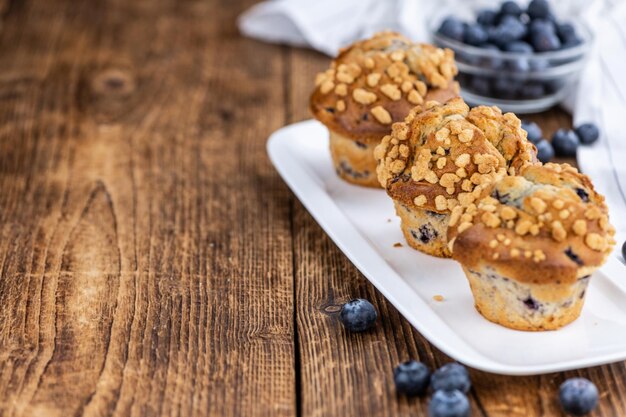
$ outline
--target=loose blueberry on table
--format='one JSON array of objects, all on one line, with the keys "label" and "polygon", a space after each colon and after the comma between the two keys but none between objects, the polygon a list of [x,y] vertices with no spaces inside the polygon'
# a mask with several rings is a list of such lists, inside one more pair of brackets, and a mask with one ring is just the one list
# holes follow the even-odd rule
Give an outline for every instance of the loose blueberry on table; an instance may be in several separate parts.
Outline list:
[{"label": "loose blueberry on table", "polygon": [[622,247],[622,256],[625,262],[626,260],[626,241],[625,241]]},{"label": "loose blueberry on table", "polygon": [[[459,78],[464,88],[482,96],[490,96],[501,99],[539,99],[557,91],[564,86],[562,80],[538,80],[533,74],[540,73],[551,66],[566,64],[568,57],[551,60],[537,53],[565,50],[579,45],[583,42],[574,25],[568,22],[561,22],[556,19],[547,0],[532,0],[524,10],[516,1],[504,1],[498,9],[485,9],[478,11],[474,22],[464,22],[453,16],[447,17],[441,24],[437,32],[440,36],[486,50],[502,51],[518,54],[518,56],[480,58],[475,54],[459,48],[455,51],[459,62],[494,70],[505,69],[512,74],[490,78],[491,85],[485,85],[483,76],[473,72]],[[478,77],[482,77],[481,81],[474,81]]]},{"label": "loose blueberry on table", "polygon": [[458,363],[448,363],[435,371],[431,378],[431,386],[434,391],[443,390],[458,390],[464,393],[468,392],[471,386],[471,383],[468,371],[464,366]]},{"label": "loose blueberry on table", "polygon": [[378,314],[375,308],[368,300],[362,299],[354,299],[343,305],[340,314],[340,320],[346,329],[353,332],[363,332],[373,327],[377,319]]},{"label": "loose blueberry on table", "polygon": [[580,141],[578,137],[574,131],[563,129],[559,129],[554,134],[552,138],[552,145],[557,156],[568,157],[572,157],[576,156],[576,151],[580,143]]},{"label": "loose blueberry on table", "polygon": [[567,380],[560,386],[559,397],[563,410],[568,413],[577,416],[582,416],[592,411],[597,405],[599,396],[596,386],[590,381],[584,378],[572,378]]},{"label": "loose blueberry on table", "polygon": [[430,369],[424,364],[415,360],[411,360],[401,364],[394,369],[394,381],[397,392],[410,397],[421,395],[425,393],[428,388],[430,381]]},{"label": "loose blueberry on table", "polygon": [[441,390],[435,392],[429,404],[428,408],[430,417],[469,417],[471,411],[469,402],[465,394],[458,390]]},{"label": "loose blueberry on table", "polygon": [[599,137],[600,132],[598,128],[595,124],[591,123],[582,124],[575,128],[575,132],[577,135],[581,143],[586,145],[594,143]]}]

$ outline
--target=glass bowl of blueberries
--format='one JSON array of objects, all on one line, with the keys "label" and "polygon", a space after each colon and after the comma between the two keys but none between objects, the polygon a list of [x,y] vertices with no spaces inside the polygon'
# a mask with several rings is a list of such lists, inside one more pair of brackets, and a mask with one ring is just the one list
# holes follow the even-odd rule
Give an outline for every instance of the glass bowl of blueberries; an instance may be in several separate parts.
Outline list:
[{"label": "glass bowl of blueberries", "polygon": [[473,105],[495,105],[506,111],[521,113],[531,113],[543,111],[555,105],[565,97],[576,82],[583,67],[592,42],[592,33],[579,21],[562,21],[557,18],[547,0],[531,0],[526,8],[513,1],[504,1],[498,9],[484,9],[472,10],[474,17],[470,20],[463,20],[457,16],[445,16],[435,23],[432,32],[433,41],[439,46],[452,49],[455,53],[463,97]]}]

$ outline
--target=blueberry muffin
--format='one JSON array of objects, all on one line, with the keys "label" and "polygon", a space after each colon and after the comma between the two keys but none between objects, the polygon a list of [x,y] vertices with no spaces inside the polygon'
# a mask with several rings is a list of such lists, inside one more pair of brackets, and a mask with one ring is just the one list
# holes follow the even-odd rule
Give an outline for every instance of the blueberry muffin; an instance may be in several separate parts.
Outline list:
[{"label": "blueberry muffin", "polygon": [[530,166],[523,168],[519,175],[505,177],[484,189],[479,199],[472,203],[455,207],[450,218],[448,235],[453,258],[461,263],[469,281],[477,310],[488,320],[513,329],[534,331],[557,329],[573,321],[579,316],[591,274],[603,263],[614,245],[614,228],[610,225],[604,198],[595,191],[588,177],[566,164],[548,164],[541,166]]},{"label": "blueberry muffin", "polygon": [[374,35],[371,39],[360,41],[341,51],[328,70],[319,74],[316,79],[316,87],[310,99],[310,109],[313,115],[330,130],[330,149],[335,168],[340,177],[351,183],[374,187],[379,186],[376,176],[376,162],[373,155],[374,148],[389,131],[393,122],[403,120],[414,106],[429,100],[445,101],[458,95],[459,87],[453,79],[457,72],[452,51],[425,44],[416,44],[396,33],[385,32]]},{"label": "blueberry muffin", "polygon": [[454,98],[443,104],[428,102],[413,109],[404,121],[393,125],[391,134],[385,137],[375,150],[375,156],[378,162],[377,173],[380,183],[394,201],[404,236],[411,247],[435,256],[449,257],[447,230],[451,211],[458,205],[467,205],[473,202],[489,184],[506,175],[514,174],[525,165],[536,164],[536,149],[526,138],[526,132],[522,130],[520,120],[511,113],[504,114],[495,107],[477,107],[471,110],[461,98]]}]

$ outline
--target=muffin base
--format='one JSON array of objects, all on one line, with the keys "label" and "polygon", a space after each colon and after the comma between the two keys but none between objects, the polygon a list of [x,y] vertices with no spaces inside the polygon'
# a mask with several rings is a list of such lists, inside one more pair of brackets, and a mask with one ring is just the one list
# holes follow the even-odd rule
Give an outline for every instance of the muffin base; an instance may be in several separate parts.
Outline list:
[{"label": "muffin base", "polygon": [[396,212],[401,220],[401,229],[409,246],[424,253],[438,257],[449,258],[451,254],[448,247],[447,230],[450,216],[447,214],[442,214],[422,209],[417,209],[408,207],[397,201],[394,201]]},{"label": "muffin base", "polygon": [[381,188],[376,172],[377,163],[374,157],[374,149],[378,143],[360,142],[334,132],[330,130],[330,151],[337,174],[346,181],[355,184],[363,186]]},{"label": "muffin base", "polygon": [[512,329],[530,331],[556,330],[574,321],[579,316],[584,303],[584,298],[590,276],[586,275],[579,278],[572,284],[541,284],[523,283],[500,275],[491,266],[484,266],[480,270],[476,270],[463,267],[470,284],[474,299],[476,308],[481,315],[493,322]]}]

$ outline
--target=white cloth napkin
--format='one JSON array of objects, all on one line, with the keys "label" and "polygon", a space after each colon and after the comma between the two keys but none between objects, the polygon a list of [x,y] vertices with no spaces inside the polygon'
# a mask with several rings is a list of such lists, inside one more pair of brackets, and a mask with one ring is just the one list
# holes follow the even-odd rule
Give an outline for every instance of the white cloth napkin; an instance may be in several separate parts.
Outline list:
[{"label": "white cloth napkin", "polygon": [[[558,15],[564,17],[575,16],[584,20],[596,37],[594,48],[577,89],[564,103],[573,114],[575,123],[594,122],[600,126],[602,133],[600,140],[592,146],[579,148],[578,160],[582,170],[591,176],[598,190],[606,196],[611,213],[611,220],[618,232],[617,240],[621,244],[626,238],[626,40],[626,2],[622,0],[564,0],[552,2]],[[238,23],[241,34],[266,41],[313,48],[334,57],[341,47],[384,29],[396,30],[417,41],[428,41],[431,26],[445,15],[452,14],[469,20],[475,7],[494,7],[494,2],[489,0],[300,0],[271,0],[257,4],[240,16]]]}]

